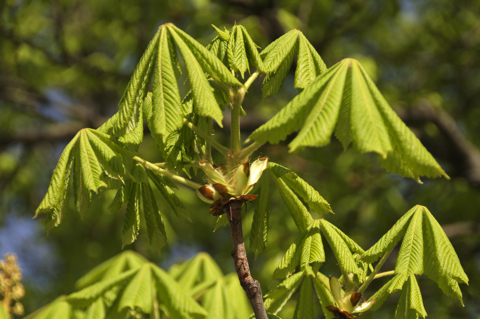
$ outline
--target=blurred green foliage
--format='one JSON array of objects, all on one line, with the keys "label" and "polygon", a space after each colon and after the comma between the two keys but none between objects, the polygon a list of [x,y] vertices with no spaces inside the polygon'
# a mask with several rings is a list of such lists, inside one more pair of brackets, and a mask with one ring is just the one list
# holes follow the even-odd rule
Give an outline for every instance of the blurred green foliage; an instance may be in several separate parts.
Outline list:
[{"label": "blurred green foliage", "polygon": [[[312,43],[329,67],[345,57],[354,57],[362,63],[392,106],[407,109],[426,103],[435,108],[445,110],[453,117],[461,132],[476,146],[480,144],[480,2],[439,0],[403,1],[262,0],[258,1],[238,0],[219,1],[199,0],[134,1],[88,0],[8,0],[0,2],[0,222],[4,234],[8,216],[31,218],[46,190],[53,168],[67,142],[82,127],[99,127],[117,108],[119,99],[136,64],[159,25],[170,21],[206,45],[216,34],[210,24],[229,28],[236,22],[245,26],[256,43],[263,47],[292,28],[299,28]],[[423,184],[386,174],[375,157],[344,150],[335,138],[329,146],[288,155],[286,143],[264,146],[258,153],[292,169],[318,190],[331,205],[336,215],[326,217],[367,250],[403,213],[416,204],[426,205],[441,224],[450,226],[451,240],[471,281],[470,287],[463,287],[465,307],[443,295],[431,281],[419,279],[427,311],[432,318],[477,318],[480,314],[478,297],[480,293],[479,258],[480,190],[463,172],[465,164],[455,158],[456,149],[449,146],[449,139],[432,121],[415,122],[415,131],[452,179],[425,180]],[[114,194],[107,192],[93,203],[83,220],[72,212],[46,238],[41,217],[33,224],[42,230],[33,241],[22,241],[22,232],[18,232],[18,254],[23,267],[29,270],[24,281],[27,293],[23,301],[27,314],[59,296],[73,291],[75,281],[96,265],[121,251],[121,232],[124,210],[115,215],[106,210]],[[192,223],[179,220],[164,206],[170,245],[160,257],[150,246],[145,231],[130,248],[165,267],[188,258],[198,251],[208,251],[226,273],[233,271],[229,230],[224,227],[212,233],[216,220],[208,214],[208,205],[198,201],[194,193],[181,188],[178,194],[192,215]],[[273,269],[299,233],[276,192],[272,200],[268,246],[251,265],[253,277],[259,279],[265,292],[279,284],[272,277]],[[292,69],[281,93],[262,100],[259,80],[250,89],[243,106],[250,116],[243,124],[245,136],[284,106],[295,94]],[[161,159],[153,140],[147,136],[140,149],[141,156],[153,162]],[[364,318],[383,318],[393,316],[395,299],[380,309]],[[38,263],[32,256],[37,242],[47,242],[50,252],[37,258],[53,261]],[[322,269],[324,273],[338,276],[333,255],[327,251],[327,261]],[[245,239],[249,237],[253,208],[250,204],[244,218]],[[286,318],[293,316],[293,304],[287,306],[280,316]],[[221,130],[217,128],[217,140],[228,143]],[[393,269],[394,264],[387,261],[386,268]],[[4,243],[0,248],[9,251]]]}]

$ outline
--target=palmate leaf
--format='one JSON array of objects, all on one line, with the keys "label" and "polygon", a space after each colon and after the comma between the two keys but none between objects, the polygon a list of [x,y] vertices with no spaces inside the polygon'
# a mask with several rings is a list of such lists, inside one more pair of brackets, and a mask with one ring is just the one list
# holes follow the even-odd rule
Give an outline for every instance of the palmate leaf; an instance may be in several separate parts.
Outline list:
[{"label": "palmate leaf", "polygon": [[153,297],[163,307],[167,310],[171,318],[179,319],[190,318],[195,319],[206,318],[207,314],[205,310],[186,293],[179,284],[164,271],[151,263],[146,263],[138,268],[118,275],[110,279],[102,281],[68,296],[67,301],[74,306],[79,307],[88,307],[100,299],[104,298],[105,294],[113,288],[117,287],[116,294],[112,300],[112,305],[109,311],[112,312],[124,313],[125,309],[140,310],[145,313],[148,314],[153,312]]},{"label": "palmate leaf", "polygon": [[217,319],[230,318],[234,318],[234,314],[229,297],[227,294],[227,288],[224,282],[223,278],[219,278],[211,289],[208,290],[202,298],[203,301],[202,304],[205,309],[208,313],[208,318]]},{"label": "palmate leaf", "polygon": [[[270,211],[270,180],[269,171],[267,170],[263,172],[259,182],[260,190],[259,196],[255,202],[256,204],[251,228],[250,237],[250,248],[255,254],[255,258],[257,257],[258,253],[264,250],[267,246],[268,227],[268,223]],[[226,219],[226,214],[223,214],[224,218]]]},{"label": "palmate leaf", "polygon": [[[333,318],[333,314],[325,308],[330,305],[335,305],[335,301],[330,291],[330,288],[323,283],[328,283],[329,281],[328,277],[319,272],[317,272],[316,276],[313,276],[313,282],[316,293],[319,300],[322,306],[322,309],[325,319],[329,319]],[[322,277],[322,280],[318,279]]]},{"label": "palmate leaf", "polygon": [[336,126],[335,135],[343,144],[345,148],[352,142],[355,149],[360,153],[375,152],[379,154],[380,161],[387,171],[420,181],[420,176],[435,177],[443,176],[449,178],[428,151],[392,110],[358,61],[351,59],[345,59],[332,67],[323,75],[318,77],[300,94],[289,103],[274,117],[251,134],[249,138],[259,142],[277,143],[295,131],[300,130],[298,134],[289,145],[292,152],[308,146],[324,146],[330,142],[330,138]]},{"label": "palmate leaf", "polygon": [[309,277],[304,279],[304,280],[300,288],[300,293],[299,298],[297,302],[294,314],[294,319],[314,319],[313,302],[313,292],[312,283]]},{"label": "palmate leaf", "polygon": [[228,297],[229,295],[230,305],[234,312],[234,318],[239,319],[248,319],[252,313],[250,300],[246,296],[245,292],[239,282],[237,273],[231,273],[225,276],[224,279],[227,289]]},{"label": "palmate leaf", "polygon": [[315,220],[311,226],[300,235],[287,251],[285,255],[275,270],[273,276],[275,278],[284,278],[293,273],[299,265],[301,270],[305,269],[310,266],[314,269],[315,273],[325,260],[325,255],[320,233],[320,227],[319,220]]},{"label": "palmate leaf", "polygon": [[260,72],[265,73],[263,62],[259,53],[258,54],[257,45],[253,41],[245,28],[240,25],[235,25],[231,31],[227,41],[228,41],[228,54],[230,66],[233,71],[240,72],[243,79],[245,71],[249,71],[249,64],[255,66]]},{"label": "palmate leaf", "polygon": [[402,236],[404,236],[396,264],[395,269],[396,277],[406,279],[412,275],[420,275],[424,273],[438,284],[445,294],[462,301],[462,294],[459,287],[459,283],[464,283],[468,284],[468,278],[463,269],[452,245],[441,227],[426,207],[417,205],[404,215],[384,237],[361,257],[363,261],[373,262],[384,253],[390,251],[398,242]]},{"label": "palmate leaf", "polygon": [[395,315],[395,319],[418,319],[420,316],[424,319],[427,315],[424,307],[421,293],[418,284],[414,275],[410,275],[408,280],[405,283],[403,287],[399,302],[396,309]]},{"label": "palmate leaf", "polygon": [[286,185],[299,194],[299,195],[309,206],[313,211],[320,214],[333,213],[329,204],[314,188],[301,178],[295,173],[289,169],[273,162],[269,162],[269,170],[275,177],[280,178],[286,183]]},{"label": "palmate leaf", "polygon": [[140,207],[142,192],[140,183],[135,183],[130,192],[126,210],[125,218],[123,227],[122,232],[122,248],[127,245],[131,244],[137,239],[140,229]]},{"label": "palmate leaf", "polygon": [[126,250],[121,253],[111,258],[94,268],[78,280],[74,285],[78,288],[84,288],[100,281],[114,277],[126,271],[138,268],[144,264],[148,262],[144,257],[131,250]]},{"label": "palmate leaf", "polygon": [[395,292],[402,289],[404,283],[408,280],[408,276],[401,274],[395,276],[391,279],[381,288],[373,295],[369,298],[368,302],[374,302],[370,309],[372,311],[379,309],[389,296]]},{"label": "palmate leaf", "polygon": [[163,247],[167,244],[167,237],[165,229],[165,225],[160,211],[154,195],[149,183],[142,183],[142,195],[144,215],[149,239],[151,245],[160,252]]},{"label": "palmate leaf", "polygon": [[40,213],[48,213],[47,224],[47,230],[60,224],[62,217],[68,206],[69,194],[68,190],[70,177],[73,173],[74,196],[77,209],[82,216],[90,204],[92,197],[92,193],[98,194],[104,189],[110,187],[107,183],[111,180],[116,180],[123,184],[122,174],[126,171],[121,157],[130,155],[130,152],[124,145],[113,139],[108,135],[92,129],[84,129],[77,133],[77,134],[67,146],[61,156],[53,175],[46,195],[37,209],[35,217]]},{"label": "palmate leaf", "polygon": [[267,74],[262,85],[262,92],[263,98],[279,92],[291,66],[295,55],[298,50],[297,66],[294,85],[295,88],[304,89],[319,75],[325,72],[327,68],[319,55],[303,34],[298,30],[292,30],[287,33],[272,43],[263,50],[260,55],[265,58],[264,63],[265,70]]}]

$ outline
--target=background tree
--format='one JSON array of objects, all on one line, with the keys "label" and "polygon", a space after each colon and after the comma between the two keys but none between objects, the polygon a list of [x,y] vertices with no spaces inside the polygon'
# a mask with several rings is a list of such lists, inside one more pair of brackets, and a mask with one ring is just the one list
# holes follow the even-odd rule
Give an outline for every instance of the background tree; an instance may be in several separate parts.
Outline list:
[{"label": "background tree", "polygon": [[[16,251],[25,270],[26,297],[22,300],[28,313],[60,294],[72,291],[74,281],[95,265],[120,251],[118,237],[123,221],[122,215],[95,214],[97,210],[105,211],[113,193],[93,204],[83,221],[73,214],[46,239],[41,225],[27,221],[45,192],[51,172],[65,144],[82,127],[99,127],[117,108],[117,104],[132,70],[158,25],[170,20],[206,45],[215,35],[209,23],[231,27],[236,20],[245,25],[256,42],[263,47],[262,37],[272,40],[294,27],[302,30],[329,66],[344,57],[355,55],[377,79],[377,85],[406,122],[414,125],[416,133],[453,179],[449,181],[438,180],[420,185],[385,173],[374,157],[348,152],[343,155],[340,143],[332,141],[332,147],[303,151],[285,163],[306,178],[330,203],[336,212],[335,223],[365,247],[369,247],[384,231],[383,225],[390,225],[416,202],[430,207],[451,238],[467,273],[471,274],[471,285],[464,291],[465,309],[448,300],[438,304],[440,290],[425,281],[430,298],[425,297],[426,306],[436,318],[470,317],[478,313],[474,300],[478,293],[474,256],[478,251],[478,151],[473,145],[478,145],[478,59],[475,55],[480,42],[478,4],[471,2],[458,6],[446,1],[413,3],[392,1],[335,3],[310,1],[296,2],[281,1],[216,3],[207,1],[147,3],[123,2],[119,5],[108,2],[23,2],[7,1],[2,3],[1,46],[1,129],[0,190],[2,194],[2,250]],[[170,251],[160,256],[151,250],[143,237],[131,247],[165,266],[189,257],[198,250],[210,251],[224,270],[230,270],[228,232],[221,229],[212,235],[214,220],[200,214],[192,216],[193,224],[173,223],[167,229],[170,240]],[[297,235],[291,222],[285,223],[286,210],[279,205],[271,219],[270,245],[251,267],[259,272],[253,275],[270,288],[277,284],[270,276],[277,262]],[[259,86],[252,87],[244,104],[249,114],[255,114],[259,122],[242,123],[243,128],[256,128],[290,100],[293,94],[293,67],[281,94],[266,98],[259,109],[247,109],[261,98]],[[272,160],[280,162],[287,149],[281,144],[264,148]],[[155,158],[154,147],[149,147],[148,139],[140,151],[145,157]],[[181,199],[192,204],[189,211],[195,211],[197,200],[186,193]],[[364,228],[372,229],[371,238],[361,238]],[[32,250],[32,241],[44,243],[44,248]],[[315,165],[309,164],[304,159],[314,159]]]}]

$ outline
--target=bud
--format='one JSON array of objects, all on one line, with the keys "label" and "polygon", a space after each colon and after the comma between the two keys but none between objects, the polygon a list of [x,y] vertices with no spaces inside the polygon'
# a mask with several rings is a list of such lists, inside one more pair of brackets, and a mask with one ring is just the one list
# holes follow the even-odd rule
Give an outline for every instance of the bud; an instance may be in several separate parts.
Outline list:
[{"label": "bud", "polygon": [[207,203],[211,204],[216,200],[220,198],[221,198],[221,196],[217,191],[215,188],[210,185],[205,185],[200,188],[196,192],[198,197],[203,201]]},{"label": "bud", "polygon": [[253,162],[250,166],[250,173],[248,183],[248,187],[245,191],[244,194],[248,194],[259,180],[264,170],[267,169],[268,165],[268,159],[269,158],[265,157],[264,158],[260,158]]}]

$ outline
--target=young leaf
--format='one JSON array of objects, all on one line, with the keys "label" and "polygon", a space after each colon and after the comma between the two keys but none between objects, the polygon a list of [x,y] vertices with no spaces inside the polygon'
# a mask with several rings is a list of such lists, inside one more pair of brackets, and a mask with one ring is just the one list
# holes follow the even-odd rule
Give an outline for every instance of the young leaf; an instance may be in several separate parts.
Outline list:
[{"label": "young leaf", "polygon": [[373,263],[379,258],[386,252],[391,250],[400,240],[405,233],[412,215],[414,215],[416,211],[416,208],[412,208],[394,224],[394,225],[378,242],[364,253],[361,258],[364,261],[368,263]]},{"label": "young leaf", "polygon": [[[298,146],[322,146],[328,144],[336,122],[341,102],[343,87],[343,83],[348,66],[337,63],[321,76],[316,79],[303,92],[298,95],[272,118],[253,132],[248,138],[261,143],[269,142],[275,144],[285,139],[290,134],[297,130],[301,129],[300,133],[304,135],[303,139],[298,139],[298,135],[294,140]],[[302,127],[307,122],[309,130],[304,131]],[[296,150],[290,147],[291,152]],[[309,122],[305,121],[308,117]]]},{"label": "young leaf", "polygon": [[240,26],[235,26],[232,30],[231,35],[229,38],[228,51],[229,49],[229,58],[231,65],[232,70],[240,72],[243,79],[245,73],[249,68],[248,60],[245,47],[245,43],[243,33]]},{"label": "young leaf", "polygon": [[[218,215],[216,222],[213,232],[215,232],[221,227],[228,226],[229,224],[226,214],[224,214],[219,216]],[[255,249],[252,247],[252,239],[250,239],[251,247],[252,251],[253,250]]]},{"label": "young leaf", "polygon": [[272,43],[268,46],[261,52],[261,56],[264,57],[264,65],[267,72],[273,72],[277,70],[281,65],[285,63],[287,56],[293,52],[294,56],[295,52],[298,36],[301,32],[297,30],[291,30]]},{"label": "young leaf", "polygon": [[[263,143],[267,142],[278,143],[296,130],[301,131],[289,145],[292,152],[307,146],[322,146],[328,144],[335,125],[337,125],[336,135],[345,147],[352,141],[356,150],[361,153],[370,152],[378,153],[383,166],[390,172],[415,179],[420,182],[420,176],[435,177],[443,176],[448,177],[435,160],[389,106],[358,61],[351,59],[345,59],[331,68],[324,74],[316,78],[309,87],[296,97],[275,116],[251,134],[250,139]],[[273,48],[269,55],[274,53]]]},{"label": "young leaf", "polygon": [[293,319],[303,319],[314,318],[313,307],[313,294],[312,283],[307,276],[304,280],[300,289],[300,293],[299,298],[297,301]]},{"label": "young leaf", "polygon": [[152,136],[156,139],[159,145],[163,145],[166,141],[166,137],[172,132],[181,128],[183,124],[183,117],[181,111],[181,100],[177,84],[177,78],[175,74],[176,64],[177,63],[175,49],[168,33],[166,27],[161,27],[157,53],[155,56],[156,60],[155,69],[155,74],[153,86],[152,105],[152,117],[149,126],[152,132]]},{"label": "young leaf", "polygon": [[[312,277],[315,290],[320,302],[322,306],[322,309],[325,319],[333,319],[333,314],[325,308],[330,305],[335,305],[335,301],[330,291],[330,288],[324,285],[324,283],[328,283],[328,277],[317,271],[317,275]],[[318,279],[322,277],[322,280]]]},{"label": "young leaf", "polygon": [[106,317],[106,306],[104,301],[103,298],[99,298],[89,306],[86,310],[84,319],[102,319]]},{"label": "young leaf", "polygon": [[[73,319],[79,319],[84,318],[84,314],[81,310],[72,308],[74,307],[66,301],[66,296],[60,296],[51,303],[45,306],[31,314],[24,319],[62,319],[66,318]],[[0,312],[3,310],[0,308]]]},{"label": "young leaf", "polygon": [[416,213],[412,217],[403,239],[402,243],[395,267],[395,274],[404,274],[408,276],[413,275],[419,275],[423,273],[424,264],[423,263],[424,243],[422,223],[423,218],[422,214]]},{"label": "young leaf", "polygon": [[287,168],[273,162],[269,162],[268,168],[277,178],[281,178],[286,184],[286,185],[299,194],[299,195],[309,206],[313,211],[320,214],[333,213],[329,203],[310,185],[301,178],[295,173]]},{"label": "young leaf", "polygon": [[283,307],[300,285],[305,277],[305,272],[300,272],[291,276],[286,279],[281,283],[273,290],[264,296],[264,301],[265,309],[270,313],[277,314]]},{"label": "young leaf", "polygon": [[142,266],[136,273],[132,278],[126,285],[125,289],[124,289],[120,298],[118,309],[120,311],[125,308],[129,308],[134,310],[139,309],[144,313],[148,314],[152,312],[152,279],[151,268],[146,266]]},{"label": "young leaf", "polygon": [[247,31],[243,26],[240,25],[236,26],[240,29],[243,34],[243,36],[245,43],[245,47],[249,63],[257,68],[257,70],[261,72],[262,73],[266,73],[260,54],[258,53],[257,46],[253,41]]},{"label": "young leaf", "polygon": [[291,66],[292,65],[296,50],[296,40],[284,58],[276,71],[267,73],[267,74],[262,83],[262,98],[264,99],[270,95],[274,95],[279,93],[285,80]]},{"label": "young leaf", "polygon": [[239,282],[237,274],[231,273],[223,278],[227,287],[227,294],[229,298],[231,306],[235,315],[235,319],[248,319],[252,312],[250,300],[246,296],[245,292]]},{"label": "young leaf", "polygon": [[157,48],[160,32],[157,32],[154,38],[150,42],[135,70],[120,101],[118,115],[115,122],[112,126],[113,133],[117,136],[120,136],[133,130],[137,125],[137,120],[141,110],[140,107],[146,94],[155,63],[153,57]]},{"label": "young leaf", "polygon": [[303,204],[293,192],[285,183],[282,179],[272,176],[276,184],[278,189],[281,196],[288,208],[293,218],[298,229],[303,232],[305,230],[313,223],[313,219],[310,214],[306,208]]},{"label": "young leaf", "polygon": [[242,86],[242,85],[223,64],[219,59],[218,59],[202,45],[195,40],[186,33],[171,24],[167,27],[173,36],[177,45],[179,45],[177,41],[181,39],[183,43],[185,43],[194,55],[205,72],[211,75],[213,78],[233,87],[236,86]]},{"label": "young leaf", "polygon": [[317,76],[325,72],[327,69],[326,65],[313,47],[301,32],[298,38],[299,46],[296,73],[295,74],[294,87],[296,88],[303,89],[310,85]]},{"label": "young leaf", "polygon": [[427,315],[424,307],[421,293],[418,284],[414,275],[410,275],[408,281],[406,281],[403,287],[399,302],[396,309],[395,315],[395,319],[417,319],[420,315],[424,319]]},{"label": "young leaf", "polygon": [[358,267],[355,260],[349,247],[343,238],[339,234],[333,226],[332,224],[321,218],[320,223],[320,228],[327,241],[333,252],[337,260],[338,264],[341,269],[343,274],[353,273],[356,274],[361,275],[361,271]]},{"label": "young leaf", "polygon": [[175,213],[175,215],[181,219],[185,219],[190,220],[189,214],[184,206],[173,190],[169,186],[170,183],[166,182],[165,179],[157,175],[151,171],[147,169],[147,174],[150,179],[155,185],[160,192],[162,196]]},{"label": "young leaf", "polygon": [[172,319],[191,318],[199,319],[202,318],[206,318],[209,314],[200,305],[189,296],[186,293],[178,283],[173,280],[166,272],[153,265],[151,267],[155,285],[156,286],[157,296],[158,300],[165,306]]},{"label": "young leaf", "polygon": [[126,271],[138,268],[139,267],[148,262],[144,257],[138,254],[131,250],[126,250],[121,253],[109,259],[96,267],[90,271],[82,277],[75,283],[75,287],[80,289],[106,279],[112,278]]},{"label": "young leaf", "polygon": [[167,238],[165,230],[165,226],[159,209],[155,198],[150,185],[146,183],[142,183],[142,187],[143,205],[144,215],[147,228],[148,235],[150,243],[160,254],[161,248],[167,244]]},{"label": "young leaf", "polygon": [[209,290],[205,294],[202,299],[203,301],[203,306],[208,313],[208,318],[217,319],[230,318],[234,318],[234,313],[231,305],[236,302],[230,302],[236,297],[232,296],[228,297],[226,286],[223,279],[219,278],[214,286]]},{"label": "young leaf", "polygon": [[290,247],[281,261],[275,270],[273,276],[275,278],[284,278],[294,272],[299,265],[301,270],[306,269],[311,263],[314,269],[318,270],[319,266],[325,261],[325,255],[323,245],[320,234],[319,221],[315,220],[309,229],[305,230]]},{"label": "young leaf", "polygon": [[140,228],[140,207],[141,189],[140,184],[136,183],[134,187],[131,188],[131,192],[129,196],[129,200],[127,205],[124,224],[122,232],[122,248],[126,245],[128,245],[134,242],[138,236]]},{"label": "young leaf", "polygon": [[[250,248],[255,254],[255,259],[260,251],[264,251],[267,246],[268,230],[268,224],[270,209],[270,177],[267,169],[263,173],[259,182],[260,190],[259,196],[256,200],[256,204],[255,208],[250,235]],[[227,216],[225,214],[221,216]]]}]

